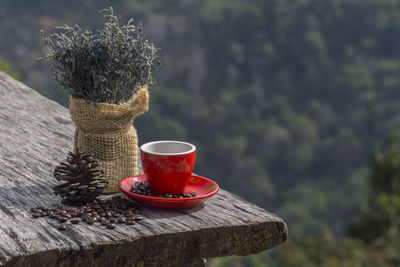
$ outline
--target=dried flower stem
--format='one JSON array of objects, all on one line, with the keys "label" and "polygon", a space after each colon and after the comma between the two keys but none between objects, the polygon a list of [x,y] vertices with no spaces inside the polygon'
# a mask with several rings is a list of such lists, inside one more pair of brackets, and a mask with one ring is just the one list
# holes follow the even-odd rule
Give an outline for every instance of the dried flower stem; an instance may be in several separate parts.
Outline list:
[{"label": "dried flower stem", "polygon": [[157,59],[158,49],[143,36],[141,25],[136,28],[132,23],[134,19],[130,19],[126,25],[119,27],[119,17],[115,16],[112,7],[100,11],[108,20],[105,24],[103,29],[99,30],[94,34],[90,31],[84,31],[77,25],[73,27],[65,25],[55,28],[60,31],[45,37],[42,30],[42,39],[50,51],[43,59],[47,61],[57,83],[67,89],[74,98],[83,99],[89,102],[110,103],[118,104],[127,101],[142,85],[154,83],[153,72],[159,68],[160,63]]}]

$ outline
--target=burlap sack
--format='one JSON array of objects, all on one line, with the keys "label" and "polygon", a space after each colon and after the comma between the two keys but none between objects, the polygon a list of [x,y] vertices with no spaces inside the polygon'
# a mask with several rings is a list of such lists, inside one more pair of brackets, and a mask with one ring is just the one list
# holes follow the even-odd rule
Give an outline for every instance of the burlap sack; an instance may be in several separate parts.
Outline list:
[{"label": "burlap sack", "polygon": [[103,192],[107,194],[119,192],[118,187],[118,183],[121,179],[138,174],[138,141],[136,131],[133,125],[133,119],[148,110],[148,102],[149,98],[147,86],[138,90],[132,98],[125,103],[117,105],[115,104],[97,103],[95,106],[93,103],[88,104],[85,100],[80,99],[70,98],[70,112],[72,120],[76,125],[74,145],[74,150],[79,149],[91,154],[98,159],[105,172],[105,176],[109,181],[109,185]]}]

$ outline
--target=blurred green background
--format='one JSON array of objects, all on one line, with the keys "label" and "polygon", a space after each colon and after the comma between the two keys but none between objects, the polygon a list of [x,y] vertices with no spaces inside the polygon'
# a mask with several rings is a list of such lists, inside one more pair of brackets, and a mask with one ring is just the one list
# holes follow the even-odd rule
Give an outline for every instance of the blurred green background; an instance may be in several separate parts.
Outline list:
[{"label": "blurred green background", "polygon": [[199,148],[195,172],[215,180],[224,188],[284,218],[289,227],[290,241],[271,251],[248,257],[232,257],[209,260],[207,266],[400,266],[400,235],[398,229],[400,218],[400,148],[395,133],[400,127],[400,0],[123,0],[111,1],[78,0],[62,1],[18,1],[0,0],[0,69],[9,72],[44,95],[66,106],[68,94],[61,88],[55,89],[47,65],[35,59],[46,53],[39,31],[52,32],[55,25],[76,24],[92,30],[103,25],[104,19],[97,11],[112,5],[124,23],[131,17],[142,23],[145,34],[159,48],[163,65],[156,75],[158,83],[151,87],[150,111],[135,121],[140,143],[160,139],[182,140],[194,143]]}]

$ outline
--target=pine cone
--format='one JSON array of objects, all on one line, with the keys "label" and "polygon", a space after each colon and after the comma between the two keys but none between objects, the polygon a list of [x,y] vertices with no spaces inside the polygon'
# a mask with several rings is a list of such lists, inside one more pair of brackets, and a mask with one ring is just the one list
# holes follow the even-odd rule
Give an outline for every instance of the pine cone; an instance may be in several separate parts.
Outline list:
[{"label": "pine cone", "polygon": [[66,161],[61,162],[59,166],[55,167],[53,175],[59,181],[63,180],[68,182],[63,184],[58,185],[53,188],[56,195],[60,195],[63,199],[63,202],[69,202],[75,204],[87,203],[93,200],[103,192],[104,188],[108,185],[108,181],[104,176],[104,171],[99,167],[99,162],[90,155],[78,150],[76,153],[69,152]]}]

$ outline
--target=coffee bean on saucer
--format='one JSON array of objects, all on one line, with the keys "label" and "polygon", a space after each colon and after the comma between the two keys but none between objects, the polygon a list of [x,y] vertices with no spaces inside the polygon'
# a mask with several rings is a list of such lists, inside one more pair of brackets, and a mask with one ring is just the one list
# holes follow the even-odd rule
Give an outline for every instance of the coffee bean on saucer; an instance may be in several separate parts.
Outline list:
[{"label": "coffee bean on saucer", "polygon": [[60,225],[56,228],[60,231],[66,230],[66,226],[63,224]]},{"label": "coffee bean on saucer", "polygon": [[103,220],[99,223],[101,223],[101,225],[105,226],[110,222],[107,220]]},{"label": "coffee bean on saucer", "polygon": [[94,221],[93,219],[89,219],[85,222],[89,225],[91,225],[95,222]]},{"label": "coffee bean on saucer", "polygon": [[195,192],[190,192],[189,195],[193,196],[191,197],[196,197],[198,194]]},{"label": "coffee bean on saucer", "polygon": [[116,219],[114,218],[110,218],[109,221],[111,223],[115,223],[116,221]]},{"label": "coffee bean on saucer", "polygon": [[37,218],[41,217],[41,214],[40,213],[34,213],[31,215],[35,218]]}]

